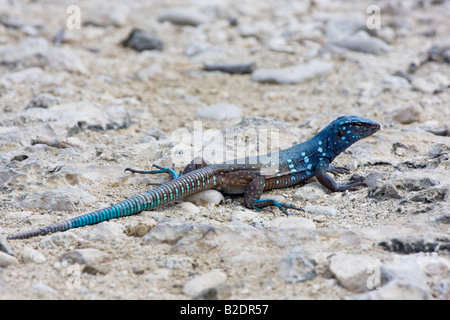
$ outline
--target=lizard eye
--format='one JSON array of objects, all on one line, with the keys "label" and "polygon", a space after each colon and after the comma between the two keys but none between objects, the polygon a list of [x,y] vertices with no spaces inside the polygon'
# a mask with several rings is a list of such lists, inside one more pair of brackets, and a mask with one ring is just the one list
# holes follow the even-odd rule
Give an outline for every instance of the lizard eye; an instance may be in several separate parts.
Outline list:
[{"label": "lizard eye", "polygon": [[361,122],[357,122],[355,125],[357,128],[358,126],[358,128],[363,126]]},{"label": "lizard eye", "polygon": [[338,137],[340,138],[344,135],[344,131],[343,130],[339,130],[338,133]]}]

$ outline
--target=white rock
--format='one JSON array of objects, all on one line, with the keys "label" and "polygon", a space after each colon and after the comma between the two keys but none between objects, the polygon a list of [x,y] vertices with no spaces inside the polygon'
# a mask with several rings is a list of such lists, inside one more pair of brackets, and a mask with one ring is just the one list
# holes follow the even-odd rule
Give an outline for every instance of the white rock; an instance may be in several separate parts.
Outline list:
[{"label": "white rock", "polygon": [[314,214],[320,214],[330,216],[336,216],[338,213],[337,209],[334,208],[329,206],[313,205],[307,204],[304,208],[305,211]]},{"label": "white rock", "polygon": [[241,108],[232,104],[224,103],[217,103],[209,106],[196,112],[196,116],[197,118],[213,120],[220,121],[236,119],[242,118],[242,112]]},{"label": "white rock", "polygon": [[317,182],[313,182],[299,188],[297,188],[293,197],[295,200],[304,201],[310,201],[314,202],[318,199],[322,198],[326,195],[327,191],[326,190],[321,184]]},{"label": "white rock", "polygon": [[298,217],[279,217],[270,221],[269,224],[270,228],[275,229],[275,228],[286,229],[301,229],[307,231],[311,231],[316,229],[315,223],[312,220],[304,218]]},{"label": "white rock", "polygon": [[258,213],[256,211],[245,209],[247,208],[237,208],[233,210],[231,215],[233,220],[235,220],[245,222],[250,222],[257,217],[258,217]]},{"label": "white rock", "polygon": [[23,262],[28,263],[44,263],[46,260],[45,256],[38,251],[29,247],[25,247],[23,251],[22,252],[22,258]]},{"label": "white rock", "polygon": [[370,256],[341,253],[338,253],[330,258],[330,263],[329,270],[344,288],[354,292],[364,292],[369,290],[371,285],[368,281],[375,269],[380,267],[380,261]]},{"label": "white rock", "polygon": [[184,202],[177,204],[177,206],[179,209],[192,214],[196,214],[200,212],[200,208],[196,205],[191,202]]},{"label": "white rock", "polygon": [[133,79],[144,82],[148,81],[154,78],[159,75],[163,74],[164,72],[161,66],[157,65],[158,64],[154,64],[146,68],[136,71],[132,76]]},{"label": "white rock", "polygon": [[193,8],[183,7],[173,7],[165,10],[160,13],[158,17],[158,22],[163,22],[168,21],[174,24],[181,25],[197,26],[197,25],[205,23],[208,21],[208,17],[204,14],[197,10]]},{"label": "white rock", "polygon": [[154,271],[145,275],[144,278],[146,281],[151,282],[158,280],[168,280],[170,275],[170,270],[166,269],[158,269]]},{"label": "white rock", "polygon": [[37,292],[40,293],[46,293],[57,294],[58,292],[54,289],[48,285],[42,282],[38,282],[40,283],[37,283],[32,286],[32,290]]},{"label": "white rock", "polygon": [[224,196],[219,191],[215,190],[207,190],[200,192],[187,197],[183,200],[190,202],[196,205],[197,206],[204,206],[208,204],[215,204],[217,205],[225,202]]},{"label": "white rock", "polygon": [[17,259],[14,257],[6,253],[0,251],[0,266],[1,268],[5,268],[11,265],[17,265],[18,263]]},{"label": "white rock", "polygon": [[183,287],[183,293],[190,296],[190,297],[194,297],[201,293],[204,290],[215,287],[226,282],[227,277],[225,273],[219,270],[213,270],[209,272],[196,277],[186,283]]},{"label": "white rock", "polygon": [[256,82],[278,83],[283,84],[290,84],[304,82],[309,80],[326,76],[332,71],[333,63],[317,59],[316,60],[312,60],[304,64],[295,66],[277,69],[256,69],[253,73],[251,79]]}]

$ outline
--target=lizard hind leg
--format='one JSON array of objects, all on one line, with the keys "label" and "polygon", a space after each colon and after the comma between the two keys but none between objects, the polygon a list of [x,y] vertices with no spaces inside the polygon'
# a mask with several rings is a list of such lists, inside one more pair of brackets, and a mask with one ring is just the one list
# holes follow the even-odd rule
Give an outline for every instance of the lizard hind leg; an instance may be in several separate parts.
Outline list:
[{"label": "lizard hind leg", "polygon": [[185,174],[189,172],[203,168],[209,165],[202,157],[196,157],[182,170],[182,174]]},{"label": "lizard hind leg", "polygon": [[282,203],[276,201],[272,199],[260,199],[261,195],[264,190],[265,186],[265,179],[263,175],[258,175],[249,183],[246,191],[244,195],[244,205],[248,208],[256,210],[261,210],[272,211],[263,208],[270,206],[275,206],[288,216],[292,214],[285,209],[292,209],[301,211],[305,211],[302,209],[290,204]]}]

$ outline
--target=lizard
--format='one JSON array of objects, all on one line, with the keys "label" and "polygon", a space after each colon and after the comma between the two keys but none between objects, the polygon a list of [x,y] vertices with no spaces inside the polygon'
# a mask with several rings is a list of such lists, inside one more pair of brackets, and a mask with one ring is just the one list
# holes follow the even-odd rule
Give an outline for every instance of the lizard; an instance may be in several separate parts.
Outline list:
[{"label": "lizard", "polygon": [[341,116],[330,123],[309,140],[285,149],[265,154],[238,159],[222,163],[209,165],[202,159],[195,159],[185,167],[179,175],[175,170],[154,165],[158,170],[142,171],[128,168],[124,170],[136,173],[166,173],[171,175],[171,180],[137,195],[105,208],[77,216],[39,228],[21,232],[7,236],[7,240],[18,239],[24,239],[46,234],[99,223],[105,221],[131,215],[167,204],[208,189],[215,189],[226,194],[243,194],[245,207],[256,210],[267,210],[266,207],[274,206],[279,208],[285,215],[290,215],[287,209],[304,210],[289,204],[278,202],[272,199],[261,199],[262,193],[268,190],[292,186],[313,177],[326,188],[333,192],[352,191],[368,185],[363,182],[355,182],[344,184],[339,184],[327,173],[339,174],[351,172],[348,168],[331,166],[332,161],[341,153],[354,143],[375,133],[381,128],[380,124],[374,121],[357,116]]}]

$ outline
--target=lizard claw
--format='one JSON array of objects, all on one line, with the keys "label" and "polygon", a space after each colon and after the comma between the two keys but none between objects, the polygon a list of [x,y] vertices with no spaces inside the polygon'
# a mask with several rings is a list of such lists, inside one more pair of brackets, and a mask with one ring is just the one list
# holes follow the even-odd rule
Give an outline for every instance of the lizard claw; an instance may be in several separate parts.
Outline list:
[{"label": "lizard claw", "polygon": [[349,174],[350,173],[350,169],[343,167],[329,166],[327,170],[327,171],[337,175],[345,174]]}]

